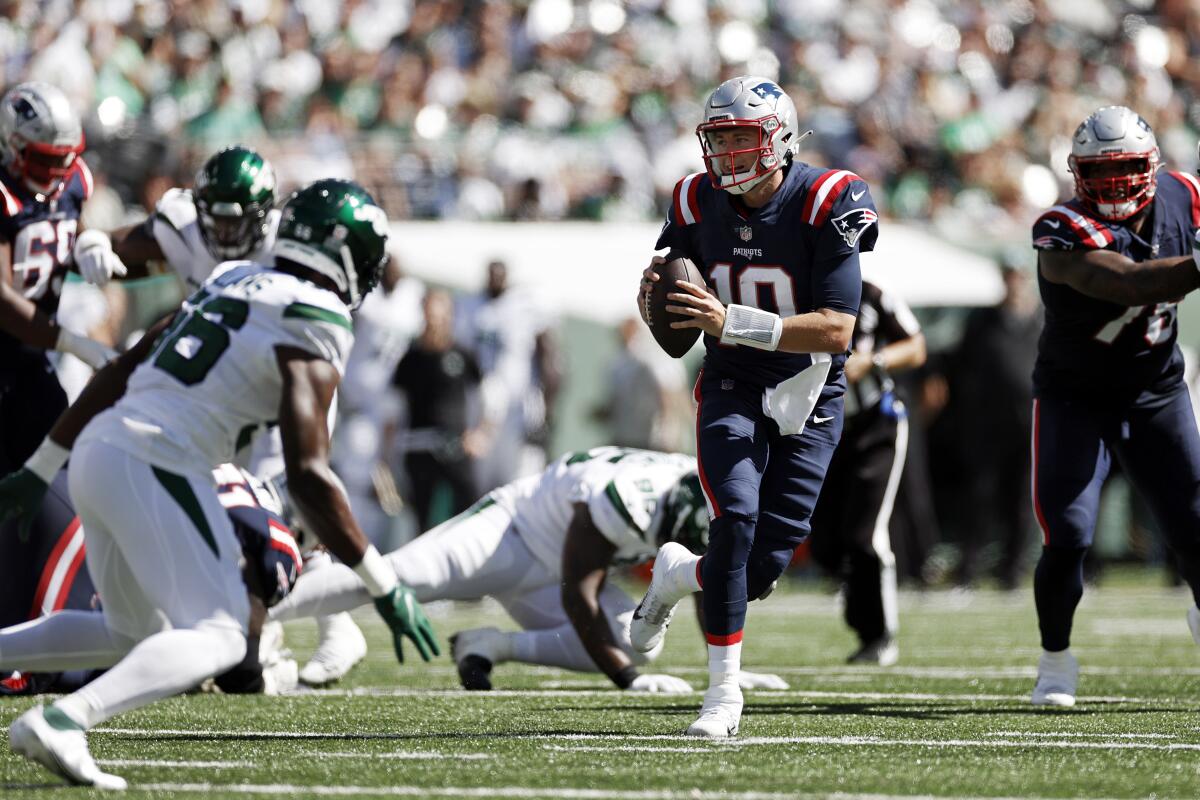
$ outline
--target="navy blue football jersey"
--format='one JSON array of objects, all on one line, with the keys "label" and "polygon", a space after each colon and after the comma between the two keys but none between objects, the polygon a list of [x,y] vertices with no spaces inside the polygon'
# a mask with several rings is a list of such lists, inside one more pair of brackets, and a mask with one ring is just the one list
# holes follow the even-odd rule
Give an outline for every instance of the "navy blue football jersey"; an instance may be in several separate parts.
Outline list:
[{"label": "navy blue football jersey", "polygon": [[[1183,373],[1183,357],[1177,345],[1176,302],[1128,307],[1088,296],[1066,285],[1047,281],[1039,272],[1039,286],[1046,313],[1033,379],[1035,395],[1086,396],[1093,402],[1152,404],[1180,380]],[[1053,207],[1042,214],[1033,226],[1033,247],[1039,251],[1109,249],[1138,261],[1191,254],[1193,235],[1200,221],[1200,184],[1194,176],[1176,172],[1160,174],[1148,218],[1140,236],[1121,223],[1098,219],[1077,199]]]},{"label": "navy blue football jersey", "polygon": [[[52,318],[56,315],[63,282],[72,261],[72,251],[84,202],[91,196],[93,180],[90,170],[81,158],[77,158],[61,189],[53,198],[40,200],[16,177],[0,166],[0,236],[11,248],[12,278],[14,288]],[[9,359],[20,350],[39,351],[29,348],[7,333],[0,332],[0,359]]]},{"label": "navy blue football jersey", "polygon": [[[712,184],[705,172],[689,175],[676,184],[672,206],[655,248],[691,258],[723,303],[757,307],[786,317],[826,308],[857,315],[861,289],[858,253],[873,250],[878,234],[878,216],[867,184],[851,171],[823,169],[798,162],[787,168],[780,188],[764,207],[752,210]],[[706,370],[766,388],[800,373],[812,363],[809,355],[720,344],[719,338],[705,335]],[[840,395],[845,354],[834,354],[825,393]]]}]

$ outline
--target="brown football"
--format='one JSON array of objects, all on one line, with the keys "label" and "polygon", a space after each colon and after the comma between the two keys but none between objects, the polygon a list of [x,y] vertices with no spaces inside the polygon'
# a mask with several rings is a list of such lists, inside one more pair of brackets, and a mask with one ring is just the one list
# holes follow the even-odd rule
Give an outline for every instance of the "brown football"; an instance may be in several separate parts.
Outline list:
[{"label": "brown football", "polygon": [[685,280],[703,288],[707,287],[700,270],[691,260],[681,257],[672,258],[669,254],[668,261],[657,269],[660,278],[654,285],[648,301],[647,317],[650,329],[655,339],[665,352],[675,358],[680,358],[690,350],[702,333],[699,328],[687,328],[677,329],[670,327],[670,323],[690,318],[683,315],[666,311],[666,306],[680,304],[667,299],[667,294],[682,291],[676,284],[676,280]]}]

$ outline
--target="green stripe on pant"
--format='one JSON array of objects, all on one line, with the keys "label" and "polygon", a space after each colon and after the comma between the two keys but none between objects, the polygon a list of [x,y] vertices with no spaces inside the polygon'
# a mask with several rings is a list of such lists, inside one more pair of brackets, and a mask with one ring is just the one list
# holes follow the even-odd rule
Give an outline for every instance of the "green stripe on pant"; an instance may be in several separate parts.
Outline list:
[{"label": "green stripe on pant", "polygon": [[213,553],[220,559],[219,549],[212,531],[204,514],[200,503],[186,478],[157,467],[151,467],[153,472],[160,483],[183,510],[191,520]]}]

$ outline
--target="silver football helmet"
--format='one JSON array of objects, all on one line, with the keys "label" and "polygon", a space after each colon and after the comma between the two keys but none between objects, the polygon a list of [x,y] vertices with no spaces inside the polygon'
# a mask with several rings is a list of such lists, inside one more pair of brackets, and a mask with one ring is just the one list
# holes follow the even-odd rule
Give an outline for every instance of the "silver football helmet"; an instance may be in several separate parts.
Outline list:
[{"label": "silver football helmet", "polygon": [[[726,81],[714,90],[705,103],[703,122],[695,129],[702,147],[705,166],[713,185],[736,195],[744,194],[759,184],[770,174],[790,163],[800,141],[812,131],[800,135],[797,126],[797,112],[793,102],[774,81],[763,77],[741,76]],[[744,137],[745,129],[750,129],[753,138]]]},{"label": "silver football helmet", "polygon": [[1075,179],[1076,195],[1102,219],[1117,221],[1130,218],[1150,203],[1156,193],[1157,173],[1162,165],[1155,135],[1147,122],[1133,110],[1122,106],[1107,106],[1097,110],[1081,123],[1075,132],[1068,162]]},{"label": "silver football helmet", "polygon": [[22,179],[30,189],[39,195],[46,196],[56,193],[69,173],[76,158],[84,150],[84,135],[80,119],[64,93],[55,86],[42,82],[25,82],[9,90],[0,101],[0,161],[13,176]]}]

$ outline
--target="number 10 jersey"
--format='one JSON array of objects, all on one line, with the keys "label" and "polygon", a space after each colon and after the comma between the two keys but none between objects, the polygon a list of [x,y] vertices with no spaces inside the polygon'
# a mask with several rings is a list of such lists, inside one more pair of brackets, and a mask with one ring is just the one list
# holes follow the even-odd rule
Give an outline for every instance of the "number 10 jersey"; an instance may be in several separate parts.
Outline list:
[{"label": "number 10 jersey", "polygon": [[208,472],[219,464],[230,460],[258,429],[276,424],[282,393],[282,378],[276,358],[276,347],[298,348],[330,362],[341,376],[354,339],[349,309],[334,292],[260,264],[242,261],[226,263],[188,300],[130,379],[126,394],[115,407],[96,418],[84,431],[81,438],[97,437],[155,465],[175,471]]}]

